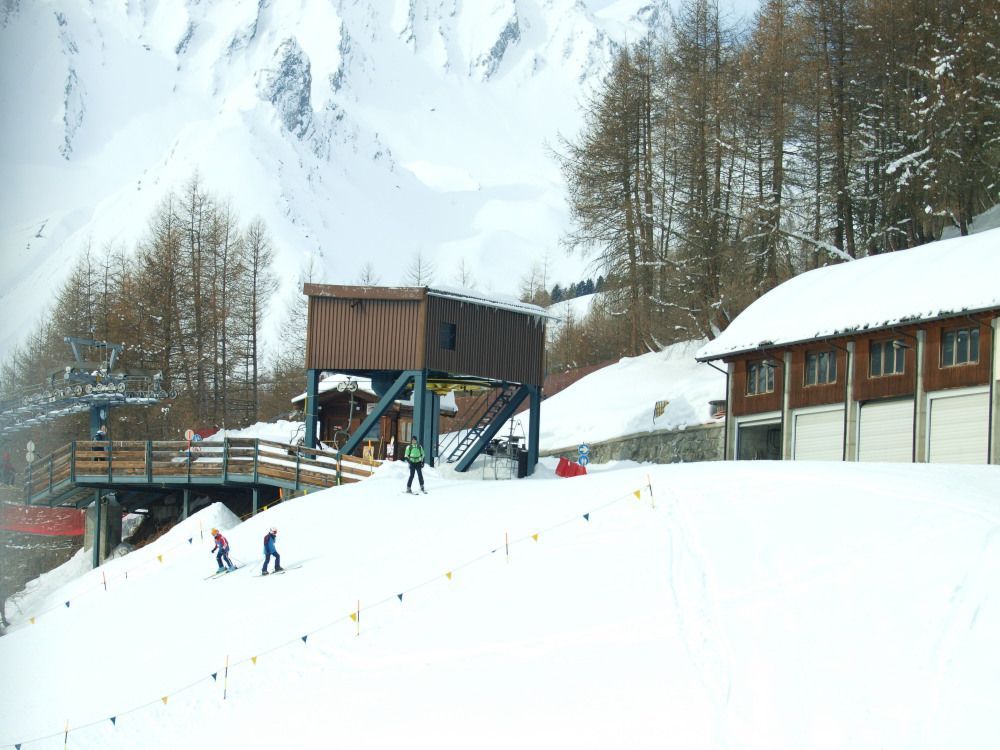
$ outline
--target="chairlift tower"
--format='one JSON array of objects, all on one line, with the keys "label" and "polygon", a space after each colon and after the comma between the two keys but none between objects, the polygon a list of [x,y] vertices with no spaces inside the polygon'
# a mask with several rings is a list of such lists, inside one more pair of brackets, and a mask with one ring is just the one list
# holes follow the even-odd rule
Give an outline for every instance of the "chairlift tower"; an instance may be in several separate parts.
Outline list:
[{"label": "chairlift tower", "polygon": [[[108,422],[110,408],[127,405],[153,405],[165,398],[175,398],[176,392],[163,390],[162,373],[147,371],[126,371],[115,369],[124,345],[69,336],[64,339],[72,351],[74,360],[51,372],[43,383],[23,389],[12,398],[0,403],[0,434],[10,434],[52,421],[63,416],[90,411],[90,437]],[[87,349],[100,351],[100,359],[85,359],[84,354]]]}]

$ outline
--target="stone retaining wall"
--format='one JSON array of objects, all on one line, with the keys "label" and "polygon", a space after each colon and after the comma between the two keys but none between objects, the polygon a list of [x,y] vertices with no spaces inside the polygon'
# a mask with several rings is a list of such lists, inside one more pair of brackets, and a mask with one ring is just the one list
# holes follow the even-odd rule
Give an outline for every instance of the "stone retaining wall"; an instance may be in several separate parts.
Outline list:
[{"label": "stone retaining wall", "polygon": [[[641,433],[599,442],[589,443],[591,463],[604,463],[614,460],[631,460],[639,462],[670,463],[723,460],[724,423],[716,423],[677,430]],[[577,446],[556,450],[542,451],[541,456],[562,456],[575,461],[578,457]]]}]

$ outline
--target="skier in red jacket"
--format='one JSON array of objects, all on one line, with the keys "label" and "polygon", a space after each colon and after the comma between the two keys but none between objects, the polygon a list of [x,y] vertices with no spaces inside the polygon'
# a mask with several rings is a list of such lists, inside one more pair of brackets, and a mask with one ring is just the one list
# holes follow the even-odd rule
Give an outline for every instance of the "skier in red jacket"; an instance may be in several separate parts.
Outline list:
[{"label": "skier in red jacket", "polygon": [[229,558],[229,551],[230,547],[228,542],[218,529],[212,528],[211,532],[215,540],[215,545],[211,551],[214,553],[217,552],[218,573],[226,572],[227,569],[223,566],[223,560],[228,566],[228,571],[235,570],[235,567]]}]

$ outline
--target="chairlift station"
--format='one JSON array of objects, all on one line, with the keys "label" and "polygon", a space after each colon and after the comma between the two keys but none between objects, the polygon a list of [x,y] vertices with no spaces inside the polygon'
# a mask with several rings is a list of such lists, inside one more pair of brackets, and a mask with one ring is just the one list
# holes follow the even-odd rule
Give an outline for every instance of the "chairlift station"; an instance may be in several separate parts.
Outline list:
[{"label": "chairlift station", "polygon": [[[466,471],[523,403],[527,400],[531,423],[527,436],[527,474],[533,473],[538,457],[540,407],[544,369],[545,323],[550,316],[544,309],[512,299],[445,287],[379,287],[306,284],[303,291],[308,297],[308,319],[306,349],[307,384],[305,445],[313,449],[317,444],[317,400],[322,373],[333,372],[370,379],[380,399],[341,450],[351,454],[397,399],[413,399],[413,434],[425,448],[428,463],[455,462],[457,471]],[[452,391],[490,390],[492,400],[479,418],[454,445],[438,452],[438,420],[440,395]]]}]

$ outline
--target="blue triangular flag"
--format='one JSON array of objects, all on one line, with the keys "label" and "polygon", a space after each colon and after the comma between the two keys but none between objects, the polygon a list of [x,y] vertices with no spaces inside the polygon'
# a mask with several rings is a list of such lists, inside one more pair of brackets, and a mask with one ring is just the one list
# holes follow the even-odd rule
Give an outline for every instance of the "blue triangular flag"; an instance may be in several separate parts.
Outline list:
[{"label": "blue triangular flag", "polygon": [[583,515],[583,518],[589,522],[590,518],[590,514],[588,513],[587,513]]},{"label": "blue triangular flag", "polygon": [[402,602],[404,594],[402,593],[398,593],[397,596],[400,602]]},{"label": "blue triangular flag", "polygon": [[116,726],[116,718],[115,716],[111,716],[110,719],[111,723]]},{"label": "blue triangular flag", "polygon": [[188,543],[191,544],[193,543],[193,537],[187,540]]},{"label": "blue triangular flag", "polygon": [[70,606],[70,601],[66,601],[65,604],[65,605],[68,609]]},{"label": "blue triangular flag", "polygon": [[14,746],[16,750],[20,750],[21,748],[21,744],[17,743],[19,744],[15,744]]},{"label": "blue triangular flag", "polygon": [[215,672],[217,673],[212,673],[211,678],[212,676],[213,681],[217,681],[217,674],[219,673]]},{"label": "blue triangular flag", "polygon": [[307,642],[308,635],[305,635],[301,637],[301,639],[305,645],[306,641]]}]

